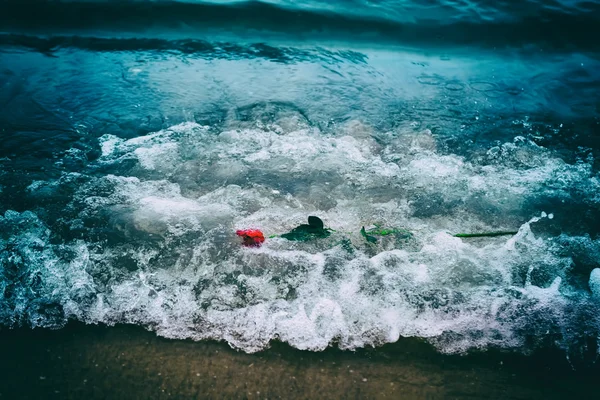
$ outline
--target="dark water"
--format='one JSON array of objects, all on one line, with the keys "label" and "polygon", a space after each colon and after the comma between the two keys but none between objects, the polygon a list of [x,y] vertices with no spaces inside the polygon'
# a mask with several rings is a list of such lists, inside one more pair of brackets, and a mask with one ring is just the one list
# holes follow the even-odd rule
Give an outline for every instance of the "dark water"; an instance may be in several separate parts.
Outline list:
[{"label": "dark water", "polygon": [[[600,186],[597,155],[600,148],[600,3],[594,1],[490,2],[460,1],[216,2],[126,1],[5,1],[0,3],[0,245],[0,325],[61,328],[71,319],[88,323],[140,325],[168,338],[218,339],[250,353],[265,348],[274,338],[299,349],[322,350],[332,345],[347,349],[377,346],[406,337],[424,338],[445,354],[499,348],[525,353],[541,348],[558,348],[570,358],[595,363],[600,335]],[[282,233],[305,221],[308,215],[319,215],[336,233],[326,240],[298,244],[274,237],[259,249],[241,248],[234,231],[241,228],[260,228],[268,235]],[[401,227],[413,233],[408,239],[388,237],[371,246],[359,234],[361,225]],[[460,240],[450,234],[518,230],[514,236]]]}]

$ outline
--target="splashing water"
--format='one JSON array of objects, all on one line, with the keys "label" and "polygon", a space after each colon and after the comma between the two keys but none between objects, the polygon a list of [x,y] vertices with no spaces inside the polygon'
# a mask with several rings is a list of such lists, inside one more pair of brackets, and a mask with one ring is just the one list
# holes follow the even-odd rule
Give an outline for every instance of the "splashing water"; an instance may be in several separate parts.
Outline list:
[{"label": "splashing water", "polygon": [[[585,268],[584,257],[600,256],[600,243],[584,233],[553,233],[553,224],[562,218],[560,209],[535,209],[542,199],[556,198],[567,203],[579,195],[597,205],[600,181],[588,164],[567,164],[546,149],[520,137],[501,146],[501,155],[492,147],[487,162],[475,163],[457,155],[441,153],[430,131],[417,129],[379,133],[386,141],[375,141],[373,129],[353,120],[327,135],[295,118],[249,128],[216,131],[208,126],[186,123],[127,141],[107,134],[100,138],[102,155],[81,172],[66,172],[57,180],[33,182],[28,189],[32,199],[73,193],[52,229],[33,212],[7,211],[0,221],[0,323],[60,328],[70,319],[106,324],[125,323],[140,324],[168,338],[218,339],[251,353],[267,347],[271,340],[280,340],[300,349],[321,350],[332,344],[348,349],[397,341],[400,337],[415,336],[427,339],[443,352],[453,353],[491,346],[526,350],[555,343],[567,349],[587,337],[600,337],[598,269]],[[302,243],[271,237],[259,248],[242,248],[234,230],[255,227],[267,235],[282,233],[316,213],[336,232],[329,238]],[[364,241],[358,229],[373,223],[401,227],[413,233],[409,239],[386,238],[373,245]],[[451,233],[519,228],[513,237],[466,239],[453,237]]]}]

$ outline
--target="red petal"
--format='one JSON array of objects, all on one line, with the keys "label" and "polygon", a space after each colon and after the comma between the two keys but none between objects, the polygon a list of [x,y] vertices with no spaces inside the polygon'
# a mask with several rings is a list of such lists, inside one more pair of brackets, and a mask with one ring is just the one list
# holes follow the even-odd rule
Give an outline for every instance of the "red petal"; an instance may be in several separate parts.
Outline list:
[{"label": "red petal", "polygon": [[243,238],[242,244],[247,247],[260,247],[265,240],[263,233],[259,230],[251,229],[245,230],[237,230],[236,233],[239,236]]}]

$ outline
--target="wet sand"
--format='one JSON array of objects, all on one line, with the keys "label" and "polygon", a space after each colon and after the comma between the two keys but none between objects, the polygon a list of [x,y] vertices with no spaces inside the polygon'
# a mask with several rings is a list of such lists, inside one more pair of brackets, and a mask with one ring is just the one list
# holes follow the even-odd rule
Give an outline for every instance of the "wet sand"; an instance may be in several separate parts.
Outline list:
[{"label": "wet sand", "polygon": [[380,398],[403,399],[534,399],[597,398],[598,392],[594,379],[600,376],[600,368],[592,364],[575,371],[563,355],[556,352],[548,352],[527,357],[503,352],[489,352],[465,356],[445,356],[437,353],[431,346],[416,339],[403,339],[395,344],[352,352],[333,349],[318,353],[295,350],[283,344],[275,344],[268,350],[255,354],[247,354],[233,350],[223,343],[168,340],[134,326],[107,327],[73,324],[62,330],[0,330],[0,399],[234,399],[334,399]]}]

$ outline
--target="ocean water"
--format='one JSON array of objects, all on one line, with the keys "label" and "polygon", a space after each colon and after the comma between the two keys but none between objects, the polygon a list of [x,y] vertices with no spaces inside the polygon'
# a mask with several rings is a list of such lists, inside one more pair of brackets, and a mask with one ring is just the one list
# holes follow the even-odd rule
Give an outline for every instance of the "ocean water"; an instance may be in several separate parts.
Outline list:
[{"label": "ocean water", "polygon": [[[0,10],[0,326],[60,329],[72,320],[93,324],[136,324],[171,339],[222,340],[245,352],[256,352],[279,340],[299,349],[320,351],[330,346],[354,349],[394,342],[403,337],[421,337],[446,354],[495,348],[525,353],[541,348],[560,348],[568,357],[594,360],[600,353],[600,44],[600,3],[596,1],[182,1],[74,1],[3,1]],[[255,227],[271,237],[305,222],[308,215],[317,215],[335,232],[327,239],[302,242],[269,237],[261,248],[243,248],[234,230]],[[390,236],[370,245],[360,234],[360,227],[377,225],[406,229],[412,235]],[[516,230],[515,235],[460,239],[453,234]]]}]

